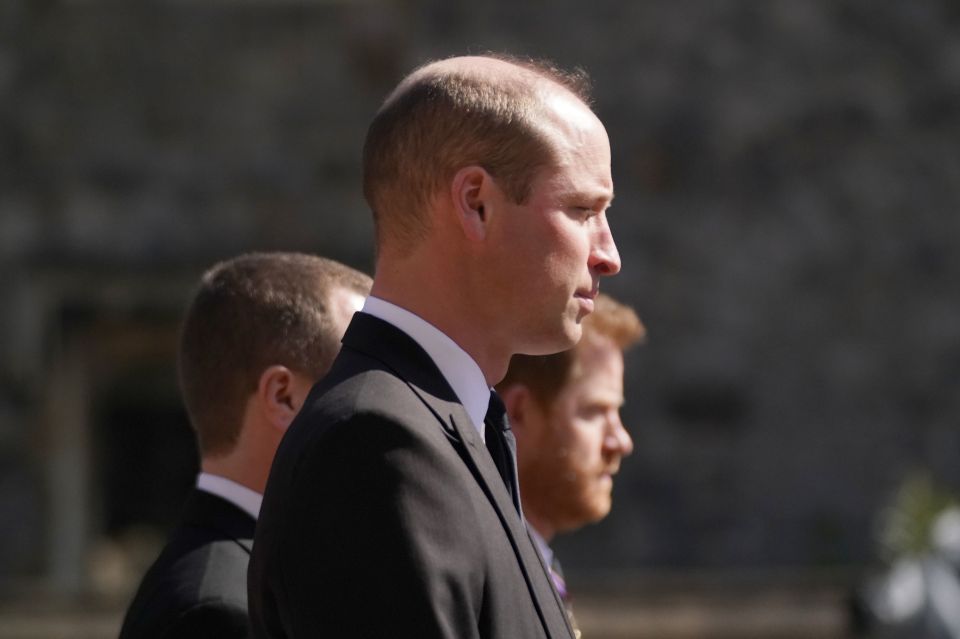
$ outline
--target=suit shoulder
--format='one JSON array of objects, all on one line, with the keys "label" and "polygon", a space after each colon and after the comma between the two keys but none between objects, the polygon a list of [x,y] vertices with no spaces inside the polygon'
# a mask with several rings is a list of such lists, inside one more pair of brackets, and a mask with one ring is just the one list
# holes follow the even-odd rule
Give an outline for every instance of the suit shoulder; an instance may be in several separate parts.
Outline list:
[{"label": "suit shoulder", "polygon": [[212,597],[200,601],[177,616],[166,630],[162,636],[177,639],[205,638],[214,637],[228,639],[249,637],[249,620],[246,605],[239,605],[234,601]]},{"label": "suit shoulder", "polygon": [[243,548],[233,539],[219,537],[209,531],[182,527],[174,535],[146,574],[126,614],[120,639],[166,636],[160,631],[180,622],[187,617],[208,624],[219,618],[227,629],[233,626],[231,619],[237,615],[246,616],[247,604],[246,579],[249,556]]},{"label": "suit shoulder", "polygon": [[350,414],[359,410],[374,410],[380,407],[388,407],[399,402],[414,401],[417,397],[407,383],[391,371],[377,367],[359,371],[326,386],[325,392],[316,397],[311,407],[325,412]]},{"label": "suit shoulder", "polygon": [[436,415],[416,392],[404,381],[390,371],[379,368],[370,368],[325,385],[311,396],[290,428],[281,447],[280,458],[290,454],[297,458],[315,445],[319,446],[339,437],[351,438],[358,430],[370,429],[383,434],[392,428],[437,430]]},{"label": "suit shoulder", "polygon": [[214,637],[228,639],[241,639],[249,636],[249,619],[247,607],[234,601],[212,597],[195,602],[192,606],[173,609],[167,615],[126,620],[120,635],[120,639],[197,639]]}]

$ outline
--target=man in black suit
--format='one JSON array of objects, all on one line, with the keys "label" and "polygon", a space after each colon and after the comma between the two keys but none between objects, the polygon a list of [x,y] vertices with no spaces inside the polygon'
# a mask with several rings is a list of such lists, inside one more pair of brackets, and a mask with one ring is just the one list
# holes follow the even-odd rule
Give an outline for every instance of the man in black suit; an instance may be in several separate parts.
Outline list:
[{"label": "man in black suit", "polygon": [[364,191],[376,219],[377,261],[372,294],[346,331],[341,352],[326,379],[316,386],[282,441],[268,482],[249,574],[251,622],[256,637],[570,638],[565,612],[521,519],[511,435],[502,418],[502,405],[489,388],[503,376],[514,352],[549,353],[571,347],[580,337],[580,320],[591,311],[601,276],[617,273],[621,263],[605,215],[612,196],[609,143],[603,126],[587,106],[582,79],[542,65],[489,57],[465,57],[431,63],[410,74],[386,100],[369,128],[364,150]]},{"label": "man in black suit", "polygon": [[124,620],[120,639],[212,637],[216,638],[249,637],[246,573],[263,490],[276,447],[315,381],[325,373],[339,348],[338,340],[371,286],[369,277],[331,260],[301,254],[263,253],[245,255],[216,265],[203,276],[186,315],[182,329],[179,356],[179,373],[184,400],[197,437],[202,462],[196,488],[188,496],[181,521],[143,580]]},{"label": "man in black suit", "polygon": [[567,532],[604,518],[611,509],[613,481],[623,458],[633,451],[633,443],[620,418],[620,409],[624,402],[624,350],[644,338],[645,330],[634,310],[601,293],[595,300],[595,310],[583,320],[583,337],[573,349],[550,355],[514,355],[505,378],[496,387],[504,401],[517,444],[518,472],[525,517],[533,537],[575,627],[572,607],[560,565],[549,544],[557,533]]}]

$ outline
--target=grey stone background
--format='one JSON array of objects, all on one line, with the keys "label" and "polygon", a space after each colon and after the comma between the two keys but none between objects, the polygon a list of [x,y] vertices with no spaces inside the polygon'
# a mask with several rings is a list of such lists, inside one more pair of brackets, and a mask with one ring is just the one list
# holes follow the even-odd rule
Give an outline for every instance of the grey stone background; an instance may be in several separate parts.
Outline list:
[{"label": "grey stone background", "polygon": [[435,56],[492,50],[544,57],[591,72],[598,110],[612,138],[617,199],[609,215],[625,268],[605,289],[636,307],[649,328],[649,342],[628,355],[626,420],[637,445],[618,479],[613,515],[557,544],[570,574],[632,574],[664,569],[737,569],[860,565],[873,559],[875,518],[905,476],[923,469],[948,490],[960,490],[960,295],[960,5],[951,0],[724,0],[545,2],[175,0],[6,0],[0,4],[0,515],[0,585],[32,583],[70,592],[115,587],[170,521],[195,465],[176,393],[172,359],[177,320],[196,276],[214,260],[254,248],[320,252],[369,271],[372,265],[371,223],[359,189],[359,152],[367,123],[388,89],[411,67]]}]

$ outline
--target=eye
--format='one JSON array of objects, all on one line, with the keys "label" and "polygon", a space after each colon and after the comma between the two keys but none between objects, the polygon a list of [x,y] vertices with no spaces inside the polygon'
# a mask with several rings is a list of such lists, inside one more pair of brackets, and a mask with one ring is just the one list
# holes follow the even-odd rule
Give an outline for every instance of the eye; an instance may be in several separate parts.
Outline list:
[{"label": "eye", "polygon": [[588,420],[595,420],[602,417],[608,410],[607,406],[599,404],[588,404],[581,407],[578,412],[581,418]]}]

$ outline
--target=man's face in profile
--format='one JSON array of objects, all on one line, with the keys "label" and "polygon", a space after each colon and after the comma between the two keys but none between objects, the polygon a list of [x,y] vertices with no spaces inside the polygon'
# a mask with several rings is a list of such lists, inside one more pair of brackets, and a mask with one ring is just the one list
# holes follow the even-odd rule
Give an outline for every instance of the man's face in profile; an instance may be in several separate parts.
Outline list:
[{"label": "man's face in profile", "polygon": [[623,403],[623,358],[621,349],[610,339],[587,335],[577,348],[572,377],[548,407],[540,407],[537,401],[532,401],[522,430],[516,433],[524,453],[520,461],[520,478],[525,509],[531,510],[531,521],[535,517],[549,525],[557,533],[603,519],[611,508],[613,476],[618,472],[621,458],[632,451],[633,444],[620,419],[619,410]]},{"label": "man's face in profile", "polygon": [[580,320],[592,311],[601,276],[612,275],[620,271],[620,258],[607,222],[606,212],[613,198],[609,140],[603,125],[587,107],[571,96],[560,95],[548,101],[541,125],[552,147],[553,161],[537,173],[530,185],[528,198],[518,204],[501,192],[493,205],[503,213],[494,217],[491,242],[499,251],[491,263],[491,281],[506,310],[501,315],[510,326],[511,339],[519,341],[519,352],[534,355],[554,353],[574,346],[581,336]]}]

